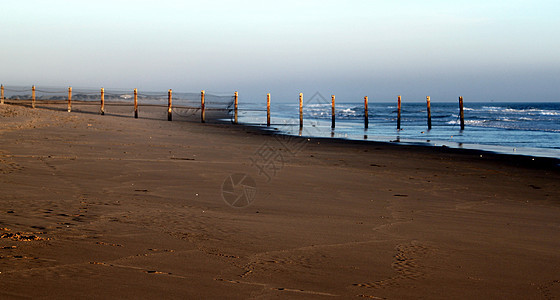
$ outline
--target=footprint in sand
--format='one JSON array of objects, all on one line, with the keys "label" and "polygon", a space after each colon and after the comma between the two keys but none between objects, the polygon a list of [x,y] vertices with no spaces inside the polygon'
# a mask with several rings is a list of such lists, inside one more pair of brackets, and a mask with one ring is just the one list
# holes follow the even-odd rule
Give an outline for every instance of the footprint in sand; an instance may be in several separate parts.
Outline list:
[{"label": "footprint in sand", "polygon": [[560,299],[560,280],[555,280],[548,282],[541,285],[538,288],[542,294],[545,299]]},{"label": "footprint in sand", "polygon": [[360,283],[352,284],[355,286],[369,288],[382,288],[397,285],[404,280],[416,280],[423,277],[424,273],[421,266],[418,262],[418,259],[427,254],[429,250],[427,247],[414,243],[409,244],[401,244],[396,247],[397,252],[394,256],[392,267],[398,274],[390,278],[369,283]]},{"label": "footprint in sand", "polygon": [[2,159],[0,159],[0,174],[10,174],[16,171],[20,171],[24,169],[22,166],[14,162],[9,161]]}]

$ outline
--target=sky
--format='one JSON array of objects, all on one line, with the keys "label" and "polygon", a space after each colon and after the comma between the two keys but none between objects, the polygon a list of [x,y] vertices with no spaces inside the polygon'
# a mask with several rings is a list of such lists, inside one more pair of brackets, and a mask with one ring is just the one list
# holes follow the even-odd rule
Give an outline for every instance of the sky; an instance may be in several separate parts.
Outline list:
[{"label": "sky", "polygon": [[450,102],[462,96],[468,101],[560,101],[560,0],[463,1],[413,0],[298,0],[270,1],[266,0],[148,1],[101,0],[91,1],[27,1],[5,1],[0,8],[0,84],[9,85],[134,89],[149,91],[172,90],[186,92],[206,91],[225,93],[239,92],[241,101],[264,101],[268,92],[274,101],[284,102],[297,101],[299,93],[334,95],[343,102],[360,101],[366,95],[373,101],[391,101],[401,94],[404,101],[422,101],[429,95],[433,101]]}]

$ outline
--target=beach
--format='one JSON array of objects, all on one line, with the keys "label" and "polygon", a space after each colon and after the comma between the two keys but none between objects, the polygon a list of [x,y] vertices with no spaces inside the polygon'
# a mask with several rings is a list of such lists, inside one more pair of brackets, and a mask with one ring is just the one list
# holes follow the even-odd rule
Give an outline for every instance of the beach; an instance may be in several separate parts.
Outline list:
[{"label": "beach", "polygon": [[[259,299],[277,298],[316,299],[347,298],[394,299],[552,299],[560,297],[560,171],[557,159],[502,155],[469,150],[332,139],[287,137],[239,125],[182,121],[179,115],[168,123],[166,108],[142,108],[136,120],[130,107],[108,107],[106,115],[99,115],[94,107],[78,112],[11,105],[0,105],[0,298],[154,298]],[[231,178],[252,178],[243,186],[230,187]]]}]

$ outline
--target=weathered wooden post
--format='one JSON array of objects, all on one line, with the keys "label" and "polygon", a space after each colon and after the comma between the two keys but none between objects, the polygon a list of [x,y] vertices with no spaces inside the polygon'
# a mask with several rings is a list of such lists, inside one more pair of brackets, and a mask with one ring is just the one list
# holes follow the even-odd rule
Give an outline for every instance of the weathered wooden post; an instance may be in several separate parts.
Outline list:
[{"label": "weathered wooden post", "polygon": [[368,96],[365,96],[364,99],[364,123],[365,129],[368,129],[369,125],[369,118],[368,101]]},{"label": "weathered wooden post", "polygon": [[300,93],[299,96],[299,113],[300,125],[300,129],[303,128],[303,93]]},{"label": "weathered wooden post", "polygon": [[398,99],[398,106],[397,111],[398,109],[397,116],[397,129],[400,130],[401,128],[401,97],[399,94]]},{"label": "weathered wooden post", "polygon": [[426,101],[427,99],[427,112],[428,130],[431,130],[432,126],[431,119],[431,109],[430,100],[430,96],[427,96]]},{"label": "weathered wooden post", "polygon": [[331,107],[332,105],[331,109],[332,121],[331,128],[334,129],[335,127],[335,95],[331,95],[332,102]]},{"label": "weathered wooden post", "polygon": [[105,105],[104,88],[101,88],[101,104],[100,111],[101,115],[104,115],[105,113]]},{"label": "weathered wooden post", "polygon": [[205,92],[203,89],[201,92],[201,123],[205,123]]},{"label": "weathered wooden post", "polygon": [[234,95],[234,124],[237,124],[238,122],[238,92],[236,91]]},{"label": "weathered wooden post", "polygon": [[461,130],[464,130],[464,113],[463,102],[463,98],[461,95],[459,98],[460,116],[460,126]]},{"label": "weathered wooden post", "polygon": [[134,118],[138,118],[138,97],[137,99],[138,93],[136,87],[134,90]]},{"label": "weathered wooden post", "polygon": [[270,125],[270,116],[271,118],[270,113],[270,93],[267,93],[267,127],[271,126]]},{"label": "weathered wooden post", "polygon": [[4,86],[2,85],[0,85],[0,104],[4,104]]},{"label": "weathered wooden post", "polygon": [[67,111],[70,112],[71,112],[72,104],[71,106],[72,96],[72,87],[69,87],[68,90],[68,106]]},{"label": "weathered wooden post", "polygon": [[32,87],[32,108],[35,108],[35,104],[36,98],[35,92],[36,90],[34,84]]},{"label": "weathered wooden post", "polygon": [[168,121],[172,121],[172,91],[170,88],[168,91]]}]

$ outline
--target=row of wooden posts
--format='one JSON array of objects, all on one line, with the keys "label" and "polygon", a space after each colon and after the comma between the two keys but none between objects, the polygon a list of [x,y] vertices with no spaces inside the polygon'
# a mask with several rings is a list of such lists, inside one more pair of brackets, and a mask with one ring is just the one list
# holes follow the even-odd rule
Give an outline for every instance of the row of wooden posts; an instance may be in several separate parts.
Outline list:
[{"label": "row of wooden posts", "polygon": [[[104,88],[101,88],[100,93],[100,111],[101,115],[105,115],[105,92]],[[203,89],[201,92],[201,122],[204,123],[205,121],[205,92]],[[170,88],[168,91],[168,121],[172,121],[172,91]],[[134,89],[134,117],[138,119],[138,93],[137,89]],[[72,87],[68,87],[68,112],[71,112],[72,108]],[[32,86],[32,94],[31,98],[32,104],[32,108],[35,108],[36,100],[36,90],[35,86]],[[4,87],[2,84],[0,87],[0,104],[4,104],[5,97],[4,96]],[[237,104],[238,94],[239,93],[235,92],[235,121],[237,124]]]},{"label": "row of wooden posts", "polygon": [[[335,104],[335,95],[331,95],[331,128],[334,129],[336,121]],[[367,130],[369,125],[368,106],[368,96],[364,96],[364,125]],[[464,130],[464,117],[463,100],[463,96],[459,97],[460,123],[461,130]],[[299,95],[299,114],[300,128],[304,127],[303,126],[303,95],[301,92]],[[429,131],[432,127],[431,116],[431,105],[430,96],[427,96],[427,122]],[[398,98],[397,111],[397,129],[401,130],[401,97],[399,94]],[[270,92],[267,95],[267,126],[270,126],[271,122],[270,103]],[[237,101],[236,103],[236,113],[237,111]],[[237,122],[237,112],[236,117],[235,122]]]},{"label": "row of wooden posts", "polygon": [[[303,93],[299,93],[299,121],[300,128],[303,128]],[[369,125],[368,108],[368,97],[364,96],[364,125],[367,130]],[[332,117],[331,128],[334,129],[336,121],[335,106],[335,95],[331,95],[331,113]],[[432,129],[431,114],[431,105],[430,96],[427,96],[427,121],[428,129]],[[205,123],[205,91],[201,90],[201,122]],[[463,97],[459,97],[460,121],[461,130],[464,130],[464,120]],[[397,129],[401,130],[401,96],[398,96],[397,111]],[[172,121],[172,90],[168,89],[168,121]],[[234,123],[238,124],[238,92],[234,92]],[[271,96],[269,92],[267,95],[267,126],[270,126],[271,122],[271,114],[270,110]],[[105,115],[105,102],[104,97],[105,93],[104,88],[101,88],[100,95],[101,104],[100,111],[101,115]],[[138,94],[137,89],[134,89],[134,118],[138,118]],[[71,112],[72,106],[72,87],[68,87],[68,112]],[[0,103],[4,105],[4,86],[0,85]],[[35,94],[36,91],[35,86],[32,86],[32,107],[35,108],[35,103],[36,99]]]}]

